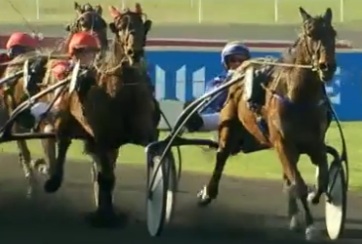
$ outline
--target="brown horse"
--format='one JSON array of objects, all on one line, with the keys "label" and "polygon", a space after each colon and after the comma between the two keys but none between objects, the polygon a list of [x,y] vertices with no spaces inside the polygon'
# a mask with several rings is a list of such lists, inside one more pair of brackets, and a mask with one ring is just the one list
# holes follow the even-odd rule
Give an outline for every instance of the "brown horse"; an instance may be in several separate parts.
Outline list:
[{"label": "brown horse", "polygon": [[[5,85],[6,91],[2,100],[9,115],[27,96],[33,95],[42,88],[58,82],[51,73],[54,63],[60,61],[59,59],[51,59],[47,60],[43,58],[38,58],[38,64],[36,69],[32,69],[32,74],[29,74],[29,79],[28,83],[34,88],[30,91],[23,90],[23,77],[12,81],[11,84]],[[65,28],[71,33],[82,31],[94,31],[100,40],[103,52],[108,49],[107,30],[107,24],[102,17],[102,8],[98,5],[94,7],[88,3],[81,7],[76,1],[74,7],[77,14],[76,20]],[[17,141],[17,145],[19,150],[19,159],[23,169],[26,178],[28,182],[28,196],[30,196],[34,185],[35,179],[33,169],[37,168],[41,172],[45,174],[52,165],[55,160],[55,141],[52,139],[41,139],[44,154],[45,152],[45,160],[39,159],[32,161],[31,154],[25,140]],[[12,65],[4,69],[3,77],[14,74],[13,72],[19,71],[23,68],[22,64],[29,58],[34,58],[35,53],[18,56],[12,63],[16,63],[19,65]],[[30,113],[21,117],[20,123],[15,123],[13,132],[20,132],[31,128],[34,119]],[[49,118],[40,123],[38,129],[45,132],[53,132],[53,126]],[[45,103],[51,101],[54,94],[50,94],[39,101]],[[65,43],[66,47],[71,36],[70,34]],[[54,50],[46,50],[46,53],[54,53]],[[44,80],[44,65],[47,71]],[[35,83],[40,86],[34,86]]]},{"label": "brown horse", "polygon": [[[247,145],[252,140],[256,141],[255,152],[258,146],[266,147],[275,149],[282,165],[285,182],[289,188],[289,216],[291,220],[291,227],[295,227],[298,210],[296,199],[300,199],[305,211],[306,227],[306,238],[313,238],[314,231],[313,218],[308,203],[308,189],[297,167],[297,163],[301,154],[307,154],[319,171],[317,179],[317,190],[309,197],[312,203],[317,204],[322,194],[326,192],[328,183],[328,168],[325,135],[330,123],[329,102],[324,89],[324,83],[331,80],[336,69],[335,50],[335,42],[336,32],[332,25],[332,12],[329,7],[323,16],[312,17],[301,7],[300,12],[303,21],[301,34],[288,56],[283,58],[280,63],[275,63],[273,72],[267,77],[263,87],[258,84],[255,88],[261,94],[259,98],[262,106],[259,112],[251,110],[247,100],[250,96],[247,90],[248,79],[244,78],[244,83],[233,85],[228,91],[228,99],[220,114],[219,135],[219,146],[216,157],[216,162],[212,177],[207,185],[199,193],[199,203],[203,206],[208,204],[217,197],[220,179],[227,159],[234,149],[240,146],[240,141]],[[260,116],[265,121],[266,129],[264,131],[256,119]],[[245,71],[249,64],[244,64],[241,70]]]},{"label": "brown horse", "polygon": [[[8,82],[3,85],[4,93],[2,97],[7,113],[10,115],[14,109],[28,98],[37,93],[44,87],[41,81],[46,71],[45,65],[48,59],[43,58],[35,58],[37,53],[29,52],[18,56],[11,61],[5,70],[4,77],[10,76],[24,69],[24,64],[27,60],[31,60],[26,68],[30,72],[27,77],[23,75]],[[45,174],[48,168],[46,165],[51,165],[55,160],[55,143],[53,139],[41,139],[43,149],[45,156],[45,160],[39,159],[32,161],[30,151],[25,140],[20,140],[16,141],[19,151],[19,160],[23,169],[26,178],[28,182],[28,196],[31,196],[36,179],[34,176],[34,169],[38,169]],[[12,131],[15,132],[23,132],[26,130],[38,129],[41,131],[48,132],[51,121],[50,116],[46,116],[42,121],[38,121],[37,122],[30,109],[19,116],[13,126]],[[45,98],[43,98],[36,102],[43,102]],[[24,84],[25,79],[27,79],[26,83]]]},{"label": "brown horse", "polygon": [[72,138],[80,136],[86,141],[86,152],[97,165],[97,210],[90,220],[92,224],[104,226],[114,225],[115,218],[112,195],[115,183],[114,171],[119,147],[125,144],[130,143],[144,146],[157,139],[156,134],[157,128],[154,123],[155,108],[152,94],[142,69],[137,65],[124,47],[136,50],[140,45],[139,40],[145,40],[145,34],[143,26],[134,25],[135,17],[134,12],[128,11],[120,14],[120,21],[127,21],[128,25],[122,25],[122,31],[128,35],[122,40],[116,34],[113,42],[110,55],[99,61],[99,65],[94,69],[90,67],[86,69],[87,75],[78,77],[77,89],[65,95],[56,125],[56,129],[58,144],[57,165],[45,185],[45,190],[50,193],[58,190],[63,180],[63,170],[66,153]]}]

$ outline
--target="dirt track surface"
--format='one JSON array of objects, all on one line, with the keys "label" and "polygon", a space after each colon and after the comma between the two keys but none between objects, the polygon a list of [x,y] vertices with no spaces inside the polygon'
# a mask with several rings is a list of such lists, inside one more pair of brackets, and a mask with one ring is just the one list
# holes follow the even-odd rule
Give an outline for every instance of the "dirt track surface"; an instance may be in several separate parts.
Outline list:
[{"label": "dirt track surface", "polygon": [[[66,173],[66,182],[58,193],[50,195],[40,192],[35,199],[29,200],[25,198],[26,184],[15,156],[3,155],[0,158],[0,243],[22,243],[33,244],[50,243],[54,244],[73,243],[85,244],[98,243],[106,244],[111,243],[155,243],[159,244],[196,243],[248,243],[252,244],[263,243],[303,243],[304,233],[294,234],[287,229],[288,223],[286,217],[286,198],[282,192],[281,183],[258,180],[246,180],[223,177],[220,189],[219,199],[206,209],[201,209],[196,206],[196,193],[208,180],[208,176],[183,173],[173,224],[165,230],[161,238],[153,239],[148,236],[145,224],[145,187],[146,169],[119,165],[117,172],[118,180],[115,201],[120,211],[127,216],[127,224],[122,228],[110,230],[91,229],[84,220],[84,214],[93,210],[92,195],[92,187],[90,181],[90,164],[68,162]],[[175,27],[154,27],[151,33],[151,37],[188,38],[294,40],[296,36],[296,27],[262,27],[247,25],[239,26],[233,25],[228,28],[205,26],[201,28],[185,26]],[[362,243],[362,194],[353,193],[349,197],[347,223],[345,235],[338,243]],[[355,46],[362,41],[362,37],[356,32],[341,31],[339,37],[354,42]],[[47,26],[40,29],[45,35],[61,36],[65,34],[61,26]],[[6,34],[18,30],[29,31],[23,26],[0,26],[0,34]],[[323,227],[323,204],[315,209],[317,224]]]},{"label": "dirt track surface", "polygon": [[[150,37],[157,38],[191,38],[214,39],[243,40],[247,39],[252,40],[295,40],[300,27],[292,25],[289,26],[285,25],[281,26],[251,25],[240,25],[232,24],[225,26],[212,26],[205,25],[199,26],[195,25],[191,26],[186,25],[174,26],[157,26],[155,23],[150,33]],[[351,41],[355,47],[362,47],[362,37],[361,32],[338,29],[338,38],[341,39]],[[64,26],[54,25],[45,26],[39,27],[39,31],[43,33],[46,36],[65,36]],[[16,30],[19,31],[30,31],[24,25],[20,26],[18,25],[7,25],[5,26],[0,24],[0,34],[8,34]]]},{"label": "dirt track surface", "polygon": [[[92,211],[92,190],[90,180],[90,164],[68,162],[65,183],[58,193],[50,195],[40,192],[31,200],[25,198],[25,182],[15,157],[11,155],[1,155],[0,193],[0,243],[22,243],[33,244],[50,243],[54,244],[73,243],[100,243],[105,244],[112,243],[186,243],[190,244],[197,243],[303,243],[304,233],[296,234],[288,231],[286,216],[286,199],[281,190],[281,183],[253,180],[245,180],[223,177],[218,200],[205,209],[201,209],[196,206],[195,192],[207,181],[208,177],[190,174],[183,174],[175,215],[172,225],[166,229],[160,238],[152,238],[148,236],[145,224],[145,168],[141,168],[119,165],[117,172],[118,180],[115,201],[119,212],[123,213],[127,220],[125,226],[111,230],[95,229],[88,226],[84,218],[85,213]],[[362,239],[362,195],[350,195],[348,210],[348,220],[344,238],[336,243],[360,243]],[[323,205],[315,210],[319,225],[323,226],[321,210]]]}]

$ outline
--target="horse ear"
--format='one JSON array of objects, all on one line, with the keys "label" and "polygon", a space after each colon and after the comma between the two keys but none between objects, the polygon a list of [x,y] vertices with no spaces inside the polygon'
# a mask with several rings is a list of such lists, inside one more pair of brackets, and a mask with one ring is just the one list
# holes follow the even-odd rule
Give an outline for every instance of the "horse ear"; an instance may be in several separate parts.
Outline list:
[{"label": "horse ear", "polygon": [[325,13],[324,16],[325,21],[331,24],[332,22],[333,15],[332,12],[331,8],[327,8]]},{"label": "horse ear", "polygon": [[145,35],[149,34],[148,33],[151,29],[152,25],[152,21],[150,20],[146,20],[144,23]]},{"label": "horse ear", "polygon": [[140,4],[141,3],[136,3],[135,6],[135,12],[139,14],[142,14],[143,10],[142,12],[142,8]]},{"label": "horse ear", "polygon": [[101,6],[100,5],[96,5],[94,8],[95,12],[99,13],[97,14],[101,16],[102,16],[103,10]]},{"label": "horse ear", "polygon": [[82,7],[78,4],[79,3],[75,1],[74,4],[74,8],[77,13],[80,14],[83,12]]},{"label": "horse ear", "polygon": [[109,6],[109,11],[112,18],[115,18],[121,15],[121,14],[117,8],[113,6]]},{"label": "horse ear", "polygon": [[301,16],[303,20],[303,22],[304,22],[312,18],[310,14],[309,14],[301,7],[299,7],[299,11]]}]

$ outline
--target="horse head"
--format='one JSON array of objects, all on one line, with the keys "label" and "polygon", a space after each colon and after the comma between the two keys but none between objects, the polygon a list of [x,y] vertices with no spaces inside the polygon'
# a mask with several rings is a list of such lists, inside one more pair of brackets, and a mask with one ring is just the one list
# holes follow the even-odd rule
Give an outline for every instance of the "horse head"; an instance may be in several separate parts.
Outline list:
[{"label": "horse head", "polygon": [[77,16],[75,20],[70,24],[66,26],[66,30],[71,33],[75,33],[81,31],[90,31],[95,33],[98,37],[100,41],[103,50],[108,50],[107,27],[107,22],[103,19],[102,14],[103,10],[100,5],[93,6],[88,3],[82,6],[75,2],[74,4],[74,8],[76,12]]},{"label": "horse head", "polygon": [[303,21],[302,30],[299,40],[295,46],[300,50],[299,54],[296,58],[297,63],[301,64],[312,65],[314,71],[318,73],[319,79],[323,82],[327,82],[331,80],[336,70],[336,60],[335,56],[336,42],[336,32],[332,25],[332,10],[328,7],[323,16],[317,16],[313,17],[309,14],[300,6],[299,10]]},{"label": "horse head", "polygon": [[117,43],[122,46],[122,48],[125,54],[130,57],[130,62],[134,63],[138,63],[144,56],[144,47],[145,49],[147,35],[150,29],[151,29],[152,21],[147,19],[147,16],[143,12],[140,4],[136,3],[134,12],[127,8],[120,12],[116,7],[112,6],[109,7],[110,14],[113,18],[113,22],[109,23],[110,30],[115,34]]}]

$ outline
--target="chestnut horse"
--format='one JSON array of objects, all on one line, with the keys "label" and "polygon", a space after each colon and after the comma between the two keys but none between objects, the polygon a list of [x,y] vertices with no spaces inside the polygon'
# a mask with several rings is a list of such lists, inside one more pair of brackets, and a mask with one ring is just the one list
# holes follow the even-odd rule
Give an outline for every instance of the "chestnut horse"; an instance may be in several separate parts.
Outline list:
[{"label": "chestnut horse", "polygon": [[[219,135],[219,146],[216,157],[215,167],[210,181],[199,193],[199,204],[203,206],[208,204],[217,197],[219,184],[227,158],[234,149],[240,146],[240,139],[246,144],[252,140],[256,141],[255,152],[260,145],[269,148],[275,148],[283,169],[284,179],[289,189],[289,215],[291,222],[291,227],[295,227],[298,212],[297,199],[301,201],[305,211],[306,227],[306,237],[311,238],[315,232],[314,223],[308,202],[308,188],[299,171],[297,165],[301,154],[307,154],[319,171],[316,190],[310,197],[312,203],[317,205],[322,194],[326,192],[328,183],[328,167],[325,135],[331,120],[329,106],[329,101],[325,92],[324,83],[330,82],[336,69],[335,46],[336,32],[332,25],[332,11],[329,7],[323,16],[312,17],[301,7],[299,10],[303,21],[300,35],[288,57],[283,57],[279,63],[271,64],[275,67],[264,83],[256,86],[262,101],[262,107],[259,113],[251,110],[247,100],[247,83],[251,81],[244,78],[244,83],[235,84],[229,88],[227,101],[220,114]],[[265,128],[261,127],[257,120],[260,115],[265,123]],[[248,64],[243,64],[242,71],[247,70]]]},{"label": "chestnut horse", "polygon": [[[10,115],[14,109],[28,98],[37,93],[44,87],[42,83],[42,77],[45,75],[47,59],[46,58],[36,57],[38,55],[34,52],[30,52],[18,56],[8,63],[8,65],[4,73],[4,77],[8,77],[20,71],[24,71],[24,65],[28,59],[29,60],[28,65],[25,69],[29,71],[28,75],[22,75],[5,83],[2,88],[4,91],[2,98],[7,114]],[[19,151],[19,160],[23,169],[26,178],[28,182],[28,186],[27,195],[30,197],[33,191],[34,184],[36,180],[34,173],[34,169],[38,169],[42,173],[46,174],[49,166],[55,161],[55,145],[53,139],[41,139],[42,146],[45,156],[45,163],[43,159],[39,159],[32,161],[30,151],[25,140],[20,140],[16,141]],[[36,121],[30,110],[28,110],[17,117],[12,129],[13,132],[23,132],[27,130],[39,129],[41,131],[48,132],[51,121],[50,116],[44,116],[44,119],[40,121]],[[43,98],[38,101],[43,101],[47,98]]]},{"label": "chestnut horse", "polygon": [[[146,38],[143,24],[138,25],[142,14],[136,11],[141,7],[139,5],[135,12],[129,11],[119,13],[115,19],[116,24],[120,23],[121,30],[116,34],[109,54],[99,61],[99,65],[94,68],[90,67],[82,69],[88,74],[78,77],[76,89],[64,95],[60,113],[55,125],[58,146],[56,166],[45,185],[45,190],[49,193],[57,191],[60,187],[63,180],[64,165],[66,153],[73,137],[82,137],[86,142],[86,152],[96,164],[97,199],[97,208],[95,214],[90,217],[91,223],[97,226],[109,226],[114,224],[115,216],[113,202],[113,191],[116,179],[114,173],[119,147],[128,143],[145,146],[151,142],[157,140],[157,126],[154,122],[155,107],[152,93],[145,78],[144,72],[134,60],[131,54],[136,52]],[[120,32],[126,36],[119,36]]]},{"label": "chestnut horse", "polygon": [[[54,59],[46,60],[40,57],[30,62],[32,69],[27,82],[31,87],[31,91],[24,90],[23,85],[23,76],[4,85],[5,89],[2,101],[9,115],[22,101],[28,97],[40,91],[40,89],[57,82],[50,72],[54,64],[60,60]],[[102,17],[102,9],[100,5],[93,6],[89,4],[82,6],[74,1],[74,8],[77,14],[76,20],[65,28],[70,34],[64,44],[66,48],[72,33],[83,31],[93,31],[100,40],[101,46],[103,51],[108,50],[107,29],[107,24]],[[19,159],[23,169],[26,178],[28,182],[28,196],[30,196],[35,182],[34,173],[34,168],[45,174],[48,170],[55,160],[55,143],[53,139],[42,139],[42,146],[46,157],[44,162],[44,159],[31,160],[31,154],[26,142],[22,140],[16,142],[19,150]],[[32,59],[37,55],[34,53],[19,56],[12,61],[8,67],[2,64],[3,70],[2,78],[11,75],[15,72],[19,71],[23,68],[22,64],[28,59]],[[20,116],[20,123],[14,123],[13,132],[19,132],[25,129],[32,129],[34,119],[30,113],[29,114]],[[44,121],[40,121],[40,131],[50,132],[54,130],[49,118]],[[42,102],[54,98],[51,94],[39,100]],[[46,79],[43,79],[45,70],[49,71],[45,75]],[[47,50],[46,53],[50,53],[54,53],[54,51]]]}]

